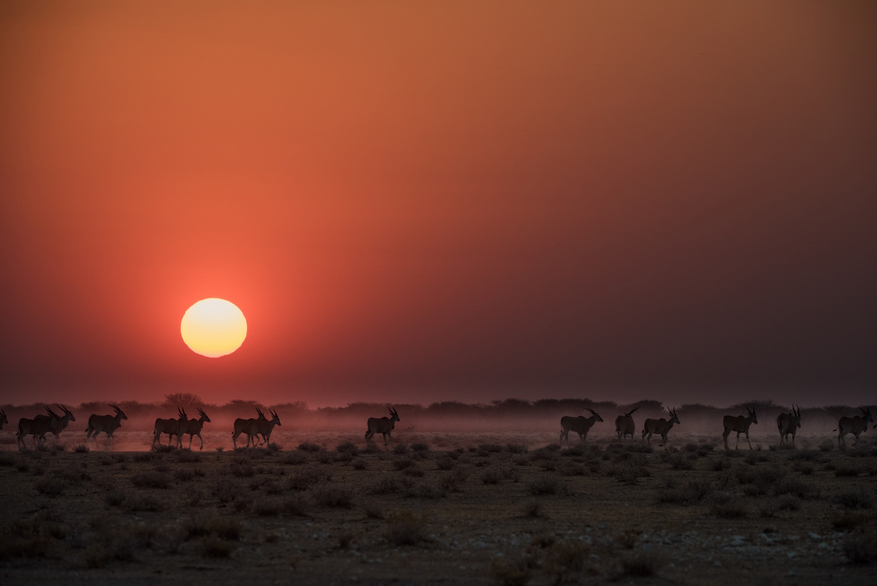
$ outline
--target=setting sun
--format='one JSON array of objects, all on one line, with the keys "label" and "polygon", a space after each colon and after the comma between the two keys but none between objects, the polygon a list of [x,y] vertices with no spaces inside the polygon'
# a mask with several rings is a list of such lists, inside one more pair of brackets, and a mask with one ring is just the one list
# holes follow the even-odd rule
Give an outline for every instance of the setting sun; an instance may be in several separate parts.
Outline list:
[{"label": "setting sun", "polygon": [[209,298],[197,302],[186,311],[181,322],[181,334],[184,341],[191,350],[206,357],[217,358],[234,352],[240,347],[247,335],[247,322],[241,310],[231,302],[216,298]]}]

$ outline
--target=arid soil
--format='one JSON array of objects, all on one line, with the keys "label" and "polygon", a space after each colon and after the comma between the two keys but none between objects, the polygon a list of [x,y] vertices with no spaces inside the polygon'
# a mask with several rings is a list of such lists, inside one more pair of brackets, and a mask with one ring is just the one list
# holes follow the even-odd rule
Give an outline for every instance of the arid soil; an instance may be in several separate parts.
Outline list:
[{"label": "arid soil", "polygon": [[62,451],[49,440],[47,449],[0,452],[0,580],[1,584],[98,583],[151,584],[532,584],[620,582],[626,584],[874,584],[877,574],[877,452],[863,436],[860,447],[841,452],[824,438],[798,437],[798,449],[769,448],[724,452],[718,439],[671,433],[670,449],[596,437],[586,446],[557,447],[555,434],[401,434],[386,450],[380,441],[368,451],[360,435],[322,434],[316,435],[276,434],[269,448],[215,450],[228,437],[205,434],[205,449],[148,451],[149,435],[120,432],[115,448],[77,448],[83,434],[70,434]]}]

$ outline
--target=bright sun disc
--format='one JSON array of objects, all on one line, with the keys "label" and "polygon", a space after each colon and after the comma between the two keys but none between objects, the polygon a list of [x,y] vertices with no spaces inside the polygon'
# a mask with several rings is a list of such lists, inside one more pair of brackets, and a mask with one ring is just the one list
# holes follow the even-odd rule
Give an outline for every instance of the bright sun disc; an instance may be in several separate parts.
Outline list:
[{"label": "bright sun disc", "polygon": [[197,302],[186,311],[181,321],[181,334],[184,341],[191,350],[206,357],[217,358],[234,352],[242,345],[247,333],[247,322],[241,310],[231,302],[216,298],[208,298]]}]

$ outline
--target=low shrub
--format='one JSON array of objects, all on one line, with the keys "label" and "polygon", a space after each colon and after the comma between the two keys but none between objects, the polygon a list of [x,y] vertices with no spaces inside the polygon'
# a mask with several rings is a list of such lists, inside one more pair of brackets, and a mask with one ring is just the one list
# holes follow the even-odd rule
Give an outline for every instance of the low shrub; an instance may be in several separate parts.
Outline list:
[{"label": "low shrub", "polygon": [[567,493],[567,487],[561,479],[555,476],[543,476],[530,483],[529,490],[533,495],[562,495]]},{"label": "low shrub", "polygon": [[428,540],[424,533],[426,522],[424,517],[416,515],[409,511],[396,511],[386,515],[386,526],[384,532],[384,536],[391,545],[398,546],[405,546],[416,545]]},{"label": "low shrub", "polygon": [[167,489],[171,483],[171,477],[167,474],[156,471],[145,471],[135,474],[132,478],[132,484],[136,487],[142,488],[163,489]]}]

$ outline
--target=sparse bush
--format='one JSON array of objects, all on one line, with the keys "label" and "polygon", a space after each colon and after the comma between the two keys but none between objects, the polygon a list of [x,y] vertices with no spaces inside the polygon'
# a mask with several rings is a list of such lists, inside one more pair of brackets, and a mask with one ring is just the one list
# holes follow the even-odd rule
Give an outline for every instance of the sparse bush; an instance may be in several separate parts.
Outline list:
[{"label": "sparse bush", "polygon": [[305,463],[309,460],[306,454],[302,453],[304,451],[295,451],[284,454],[280,460],[282,464],[291,465],[300,465]]},{"label": "sparse bush", "polygon": [[361,458],[354,458],[351,463],[352,467],[356,470],[363,470],[367,469],[367,464],[365,460]]},{"label": "sparse bush", "polygon": [[509,453],[518,455],[527,453],[527,446],[523,444],[514,444],[510,443],[506,445],[506,449]]},{"label": "sparse bush", "polygon": [[495,558],[491,560],[490,568],[490,572],[496,584],[503,586],[526,586],[532,577],[532,573],[525,559],[512,562],[506,562]]},{"label": "sparse bush", "polygon": [[794,511],[800,510],[801,506],[799,498],[793,494],[786,494],[777,500],[777,506],[779,510]]},{"label": "sparse bush", "polygon": [[194,470],[184,468],[176,470],[173,475],[175,481],[180,482],[187,482],[193,480],[195,476]]},{"label": "sparse bush", "polygon": [[133,462],[145,463],[155,461],[161,458],[160,454],[156,452],[151,451],[149,452],[137,452],[132,455]]},{"label": "sparse bush", "polygon": [[727,519],[739,519],[747,517],[747,510],[745,506],[738,501],[732,500],[724,503],[717,503],[712,506],[711,510],[713,514],[720,518]]},{"label": "sparse bush", "polygon": [[300,451],[309,452],[319,452],[322,448],[318,445],[314,443],[308,442],[304,442],[299,444],[296,449]]},{"label": "sparse bush", "polygon": [[416,545],[427,540],[424,532],[426,521],[424,517],[416,515],[409,511],[396,511],[386,515],[387,525],[384,532],[384,536],[390,544],[395,546]]},{"label": "sparse bush", "polygon": [[447,456],[444,456],[436,460],[436,465],[438,469],[443,470],[449,470],[453,469],[456,465],[456,461],[452,458]]},{"label": "sparse bush", "polygon": [[185,533],[186,539],[213,535],[221,539],[235,541],[239,539],[242,532],[242,526],[238,520],[228,517],[223,517],[216,515],[211,516],[195,517],[188,518],[183,524],[183,529]]},{"label": "sparse bush", "polygon": [[320,483],[331,479],[331,472],[323,468],[312,467],[305,468],[295,474],[288,480],[287,485],[289,489],[302,491],[310,488]]},{"label": "sparse bush", "polygon": [[402,484],[397,477],[384,476],[369,487],[368,492],[372,494],[390,494],[399,493],[402,489]]},{"label": "sparse bush", "polygon": [[660,503],[681,504],[693,504],[701,501],[712,492],[713,488],[709,482],[701,480],[689,480],[684,487],[672,489],[667,489],[663,490],[658,493],[658,499]]},{"label": "sparse bush", "polygon": [[411,450],[414,452],[426,452],[430,450],[429,445],[423,442],[416,443],[411,443]]},{"label": "sparse bush", "polygon": [[155,512],[162,511],[166,508],[163,502],[158,499],[153,495],[140,493],[131,493],[127,494],[122,504],[124,510],[130,512]]},{"label": "sparse bush", "polygon": [[67,487],[67,483],[60,477],[53,475],[51,476],[43,477],[35,483],[35,488],[40,494],[51,497],[55,497],[61,495]]},{"label": "sparse bush", "polygon": [[123,493],[113,490],[111,490],[104,495],[104,502],[109,506],[114,507],[118,507],[122,505],[125,499],[125,495]]},{"label": "sparse bush", "polygon": [[529,488],[532,495],[562,495],[567,493],[567,488],[561,479],[555,476],[543,476],[530,483]]},{"label": "sparse bush", "polygon": [[351,490],[345,487],[329,485],[319,485],[313,491],[313,495],[317,503],[322,506],[340,508],[351,508],[353,504],[353,494]]},{"label": "sparse bush", "polygon": [[176,456],[178,462],[185,463],[193,463],[201,461],[201,456],[198,452],[194,452],[190,449],[182,449],[177,452]]},{"label": "sparse bush", "polygon": [[836,477],[855,477],[859,476],[862,471],[857,465],[851,464],[843,464],[837,466],[834,472]]},{"label": "sparse bush", "polygon": [[542,564],[545,570],[554,577],[555,583],[559,584],[565,582],[574,581],[583,569],[588,552],[586,547],[575,541],[562,540],[556,542],[545,550]]},{"label": "sparse bush", "polygon": [[877,561],[877,530],[873,526],[862,532],[859,532],[847,535],[844,539],[843,544],[843,549],[845,554],[853,563],[860,564],[865,564]]},{"label": "sparse bush", "polygon": [[877,518],[871,511],[853,510],[846,510],[833,518],[831,522],[833,527],[839,531],[850,531],[856,528],[873,524]]},{"label": "sparse bush", "polygon": [[856,490],[839,494],[836,498],[836,502],[849,509],[871,509],[873,505],[873,497],[871,493],[864,490]]},{"label": "sparse bush", "polygon": [[[670,465],[671,469],[676,470],[694,470],[694,463],[691,458],[681,453],[667,453],[665,459]],[[688,444],[689,446],[693,446],[696,450],[698,445],[694,444]]]},{"label": "sparse bush", "polygon": [[393,459],[393,468],[398,471],[407,469],[412,467],[416,467],[418,465],[414,461],[409,458],[403,458],[399,459]]},{"label": "sparse bush", "polygon": [[819,449],[824,452],[828,452],[834,450],[835,446],[835,442],[832,440],[825,440],[819,445]]},{"label": "sparse bush", "polygon": [[392,453],[398,455],[403,455],[408,453],[409,449],[408,445],[403,443],[404,444],[398,444],[393,447]]},{"label": "sparse bush", "polygon": [[88,453],[90,450],[88,446],[84,444],[78,444],[73,448],[74,453]]},{"label": "sparse bush", "polygon": [[662,560],[654,554],[646,552],[637,552],[633,554],[625,557],[621,560],[622,571],[623,575],[634,577],[650,577],[655,575],[662,565]]},{"label": "sparse bush", "polygon": [[213,496],[217,498],[222,503],[226,503],[234,501],[237,495],[243,493],[243,488],[239,482],[233,481],[227,477],[219,476],[216,479],[212,487]]},{"label": "sparse bush", "polygon": [[547,515],[542,504],[537,499],[532,499],[524,503],[523,510],[523,516],[533,518],[547,518]]},{"label": "sparse bush", "polygon": [[719,472],[727,470],[731,468],[731,462],[729,458],[725,457],[720,457],[711,461],[710,466],[710,470]]},{"label": "sparse bush", "polygon": [[340,453],[347,453],[353,456],[358,455],[360,451],[358,446],[348,441],[341,444],[336,447],[336,451]]},{"label": "sparse bush", "polygon": [[285,516],[308,516],[311,506],[310,500],[303,495],[299,494],[293,494],[282,499],[282,511]]},{"label": "sparse bush", "polygon": [[278,516],[282,510],[283,506],[280,500],[276,498],[262,497],[253,502],[252,509],[254,513],[260,516]]},{"label": "sparse bush", "polygon": [[142,488],[163,489],[167,489],[171,483],[171,478],[167,474],[156,471],[145,471],[135,474],[132,478],[132,484],[136,487]]},{"label": "sparse bush", "polygon": [[200,548],[201,554],[207,558],[229,558],[237,547],[234,542],[214,536],[208,536],[201,541]]}]

